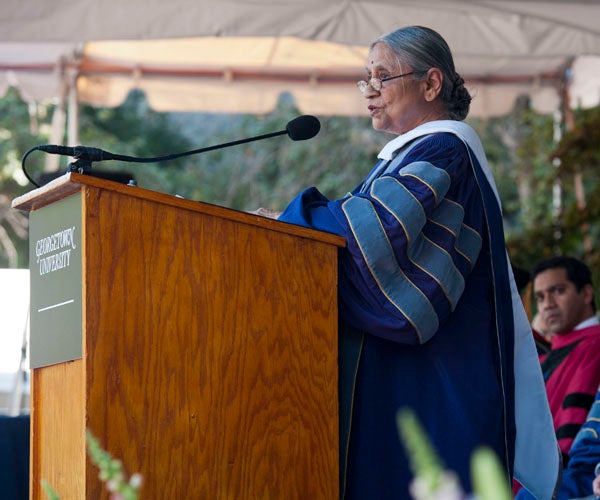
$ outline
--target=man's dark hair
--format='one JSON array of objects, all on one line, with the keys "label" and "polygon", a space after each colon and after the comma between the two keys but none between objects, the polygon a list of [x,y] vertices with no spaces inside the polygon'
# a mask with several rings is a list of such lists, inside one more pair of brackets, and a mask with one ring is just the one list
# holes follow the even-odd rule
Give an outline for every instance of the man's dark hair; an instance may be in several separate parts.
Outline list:
[{"label": "man's dark hair", "polygon": [[[541,261],[533,268],[531,276],[532,281],[541,273],[548,270],[560,268],[565,269],[568,280],[572,282],[575,286],[577,291],[581,291],[584,286],[589,284],[593,286],[591,272],[588,266],[581,261],[575,258],[567,256],[556,256]],[[592,305],[594,312],[596,311],[595,301],[593,298]]]}]

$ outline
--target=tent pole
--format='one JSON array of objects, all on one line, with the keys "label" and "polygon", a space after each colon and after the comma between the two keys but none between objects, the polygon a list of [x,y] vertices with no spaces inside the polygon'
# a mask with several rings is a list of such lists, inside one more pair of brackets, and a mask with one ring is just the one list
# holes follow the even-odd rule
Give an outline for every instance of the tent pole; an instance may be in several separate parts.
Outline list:
[{"label": "tent pole", "polygon": [[78,103],[77,74],[72,74],[69,79],[68,94],[68,115],[67,130],[68,144],[75,145],[79,144],[79,108]]},{"label": "tent pole", "polygon": [[[560,109],[554,115],[555,119],[554,124],[554,142],[557,147],[562,137],[564,132],[572,131],[575,127],[575,123],[574,112],[570,105],[569,87],[572,80],[572,68],[573,58],[565,67],[559,90],[560,100]],[[586,205],[585,193],[583,183],[583,174],[576,168],[573,178],[573,187],[577,208],[581,212],[585,209]],[[553,189],[553,211],[555,219],[557,222],[562,212],[562,185],[559,176],[557,175],[554,182]],[[583,247],[585,252],[589,254],[592,250],[592,245],[590,233],[590,228],[588,224],[582,224],[581,229],[583,237]],[[556,231],[554,237],[557,242],[561,237],[561,232],[557,223]],[[556,168],[560,167],[560,159],[556,158],[552,162]]]},{"label": "tent pole", "polygon": [[[66,80],[66,76],[64,70],[64,61],[61,61],[61,67],[59,73],[61,75],[60,90],[60,94],[58,97],[58,101],[52,115],[50,138],[50,143],[63,145],[66,119],[65,104],[68,84]],[[58,171],[60,157],[56,155],[46,155],[43,172],[49,173]]]},{"label": "tent pole", "polygon": [[[572,69],[573,59],[571,59],[564,74],[565,74],[562,99],[563,109],[563,113],[566,131],[572,131],[575,127],[575,121],[574,112],[570,105],[570,96],[569,89],[572,82]],[[587,205],[584,188],[583,175],[579,168],[576,168],[573,178],[573,186],[577,207],[580,212],[584,211]],[[593,248],[590,233],[590,226],[586,223],[581,226],[583,237],[583,241],[584,249],[587,254],[591,253]]]}]

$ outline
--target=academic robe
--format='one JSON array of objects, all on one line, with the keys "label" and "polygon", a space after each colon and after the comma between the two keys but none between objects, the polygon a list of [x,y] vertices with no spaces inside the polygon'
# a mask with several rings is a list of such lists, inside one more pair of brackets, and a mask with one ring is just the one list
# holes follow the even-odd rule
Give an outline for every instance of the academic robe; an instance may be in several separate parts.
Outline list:
[{"label": "academic robe", "polygon": [[575,499],[593,495],[592,483],[596,475],[600,473],[600,389],[596,395],[585,422],[578,432],[569,452],[569,459],[568,464],[564,471],[557,500]]},{"label": "academic robe", "polygon": [[509,265],[505,249],[499,200],[481,145],[473,129],[458,121],[429,122],[391,141],[380,153],[380,160],[363,183],[341,200],[329,201],[314,187],[302,192],[288,205],[280,220],[346,236],[347,248],[340,253],[340,491],[343,498],[407,498],[412,475],[396,427],[396,412],[407,406],[416,413],[446,466],[457,473],[465,490],[470,491],[469,459],[476,446],[485,445],[493,449],[506,468],[508,477],[513,475],[540,499],[551,499],[559,472],[560,462],[533,339]]},{"label": "academic robe", "polygon": [[[597,392],[584,424],[579,428],[568,454],[568,462],[563,471],[561,481],[556,500],[594,499],[592,483],[597,474],[600,474],[600,387]],[[525,490],[521,490],[515,498],[519,500],[533,500],[532,495]]]},{"label": "academic robe", "polygon": [[564,466],[568,461],[568,455],[575,437],[581,426],[585,422],[600,383],[600,324],[567,333],[553,336],[549,353],[540,356],[548,397],[558,443],[563,454]]}]

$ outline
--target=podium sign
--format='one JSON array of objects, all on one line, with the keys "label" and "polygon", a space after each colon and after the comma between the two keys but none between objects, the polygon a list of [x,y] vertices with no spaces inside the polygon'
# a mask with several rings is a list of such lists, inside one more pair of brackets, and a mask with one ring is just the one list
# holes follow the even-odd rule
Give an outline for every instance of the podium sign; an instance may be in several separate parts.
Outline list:
[{"label": "podium sign", "polygon": [[82,311],[81,194],[77,193],[31,213],[30,218],[30,268],[31,302],[30,308],[31,334],[30,349],[31,369],[81,358],[82,354]]}]

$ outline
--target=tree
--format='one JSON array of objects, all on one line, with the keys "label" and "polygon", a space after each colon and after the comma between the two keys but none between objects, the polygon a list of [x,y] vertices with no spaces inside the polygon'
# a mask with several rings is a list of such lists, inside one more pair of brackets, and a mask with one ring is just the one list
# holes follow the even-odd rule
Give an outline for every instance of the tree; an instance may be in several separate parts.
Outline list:
[{"label": "tree", "polygon": [[533,228],[552,223],[552,182],[556,175],[550,156],[553,146],[553,117],[539,114],[532,110],[528,97],[518,99],[513,110],[506,116],[490,118],[486,120],[473,120],[472,125],[479,131],[501,197],[506,235],[508,240],[522,237]]},{"label": "tree", "polygon": [[[540,259],[558,254],[569,255],[583,259],[592,269],[599,283],[600,260],[598,248],[600,205],[597,194],[600,188],[596,173],[600,163],[600,155],[597,149],[600,121],[600,106],[589,110],[581,110],[576,113],[575,126],[573,130],[565,133],[559,143],[548,149],[546,162],[548,166],[538,184],[539,188],[532,193],[534,205],[538,211],[538,216],[525,226],[522,231],[508,240],[509,252],[519,266],[530,268]],[[560,182],[562,198],[562,211],[558,214],[553,211],[552,202],[552,187],[555,180]],[[577,202],[575,178],[578,174],[584,177],[585,196],[587,203],[585,207],[579,206]],[[590,238],[591,248],[587,250],[584,244],[585,237]]]},{"label": "tree", "polygon": [[27,242],[28,228],[28,216],[11,208],[11,203],[14,198],[24,193],[30,188],[20,168],[20,160],[24,153],[34,144],[39,144],[44,136],[44,121],[51,106],[47,105],[29,106],[23,102],[15,89],[10,89],[0,101],[0,267],[18,268],[27,266],[28,256],[28,246]]}]

